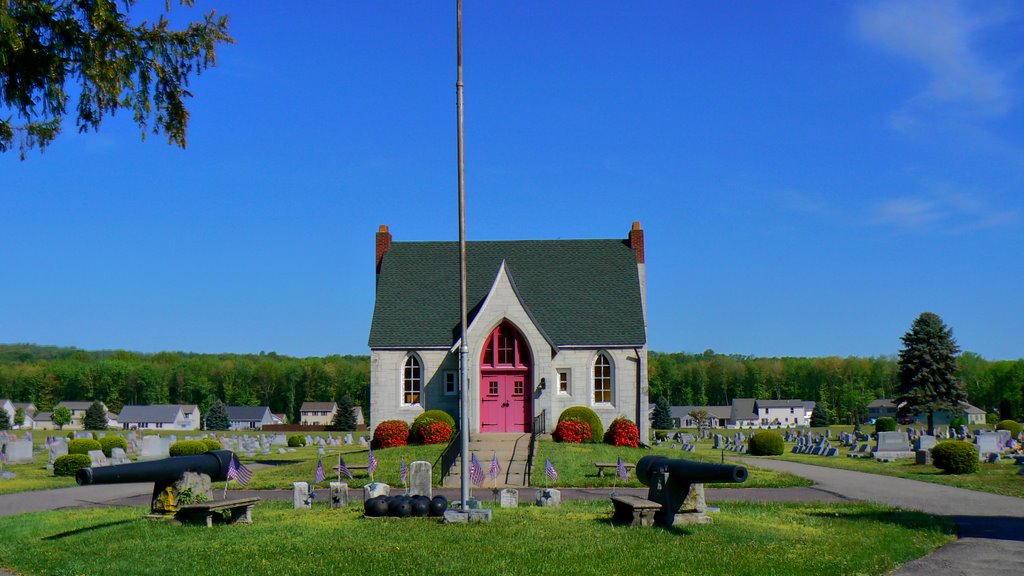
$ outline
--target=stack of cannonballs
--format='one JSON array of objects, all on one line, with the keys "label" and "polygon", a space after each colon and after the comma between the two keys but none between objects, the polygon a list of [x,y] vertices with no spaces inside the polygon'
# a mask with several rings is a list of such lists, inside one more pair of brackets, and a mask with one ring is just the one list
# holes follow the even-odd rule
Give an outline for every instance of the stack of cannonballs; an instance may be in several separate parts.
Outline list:
[{"label": "stack of cannonballs", "polygon": [[447,499],[443,496],[436,496],[432,499],[422,495],[412,496],[399,495],[395,496],[377,496],[364,501],[364,512],[366,517],[428,517],[442,517],[448,505]]}]

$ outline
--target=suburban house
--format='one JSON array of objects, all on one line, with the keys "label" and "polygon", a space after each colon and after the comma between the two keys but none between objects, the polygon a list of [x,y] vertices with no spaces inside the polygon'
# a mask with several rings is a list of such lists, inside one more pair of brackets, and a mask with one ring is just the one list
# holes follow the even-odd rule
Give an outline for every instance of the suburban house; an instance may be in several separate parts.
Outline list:
[{"label": "suburban house", "polygon": [[[897,405],[890,399],[878,399],[873,401],[868,405],[869,417],[873,421],[882,416],[897,418]],[[985,411],[961,400],[960,404],[961,414],[969,425],[986,424],[986,418]],[[933,425],[944,426],[948,425],[957,416],[941,409],[933,413]],[[927,413],[922,413],[914,416],[915,424],[927,425]]]},{"label": "suburban house", "polygon": [[0,398],[0,408],[6,411],[9,423],[9,427],[14,427],[14,418],[15,408],[13,403],[8,399]]},{"label": "suburban house", "polygon": [[271,412],[269,406],[226,406],[230,430],[260,430],[265,425],[273,424],[274,420]]},{"label": "suburban house", "polygon": [[325,426],[331,424],[337,411],[337,404],[334,402],[304,402],[300,408],[300,423],[303,425],[320,425]]},{"label": "suburban house", "polygon": [[123,429],[196,430],[200,429],[200,412],[197,405],[125,405],[118,416],[117,421]]},{"label": "suburban house", "polygon": [[673,422],[679,427],[697,427],[697,422],[689,414],[702,409],[710,415],[712,428],[783,428],[807,426],[810,422],[804,401],[797,399],[763,400],[748,398],[735,398],[729,406],[688,406],[672,407]]},{"label": "suburban house", "polygon": [[[31,402],[26,402],[22,403],[14,402],[12,404],[14,408],[15,414],[20,407],[24,412],[24,420],[20,428],[29,429],[34,428],[34,417],[37,412],[37,408],[35,404]],[[12,413],[12,418],[15,416]]]},{"label": "suburban house", "polygon": [[33,429],[40,430],[53,430],[57,428],[52,421],[52,412],[48,411],[41,411],[35,413],[33,417]]},{"label": "suburban house", "polygon": [[272,413],[272,420],[273,420],[272,424],[276,425],[287,424],[287,418],[286,414],[282,413]]},{"label": "suburban house", "polygon": [[805,419],[809,424],[811,420],[817,403],[814,401],[803,401],[803,406],[805,414]]},{"label": "suburban house", "polygon": [[897,416],[897,407],[891,399],[876,399],[868,404],[868,419],[873,422],[879,418],[885,417],[896,418]]},{"label": "suburban house", "polygon": [[[86,411],[92,406],[93,401],[62,401],[57,404],[55,408],[65,407],[69,409],[71,413],[71,422],[62,428],[68,430],[84,430],[84,419]],[[109,412],[107,406],[101,402],[101,403],[105,412]]]},{"label": "suburban house", "polygon": [[[569,240],[483,241],[467,242],[468,310],[466,375],[469,433],[530,432],[537,418],[550,433],[563,409],[579,405],[593,408],[606,428],[616,418],[625,417],[637,423],[645,440],[649,432],[644,234],[636,221],[625,239]],[[461,345],[459,270],[459,247],[457,242],[395,242],[385,225],[376,233],[376,298],[369,338],[371,353],[370,386],[370,428],[389,418],[410,422],[426,409],[444,410],[459,420],[459,352]]]}]

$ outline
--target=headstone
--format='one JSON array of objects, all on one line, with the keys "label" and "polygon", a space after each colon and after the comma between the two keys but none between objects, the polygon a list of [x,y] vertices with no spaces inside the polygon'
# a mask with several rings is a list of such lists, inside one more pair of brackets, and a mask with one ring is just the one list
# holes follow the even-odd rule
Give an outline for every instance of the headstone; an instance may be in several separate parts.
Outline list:
[{"label": "headstone", "polygon": [[714,438],[714,442],[713,449],[721,449],[724,447],[723,436],[720,434],[715,434]]},{"label": "headstone", "polygon": [[74,434],[74,439],[92,439],[92,432],[86,431],[75,431]]},{"label": "headstone", "polygon": [[109,466],[110,463],[105,455],[102,450],[91,450],[87,452],[91,461],[90,466],[95,468],[96,467],[100,467]]},{"label": "headstone", "polygon": [[276,434],[272,437],[271,442],[271,446],[287,446],[287,439],[285,435],[281,434]]},{"label": "headstone", "polygon": [[123,449],[119,447],[113,447],[111,453],[111,464],[116,465],[132,462]]},{"label": "headstone", "polygon": [[169,457],[169,446],[165,446],[164,441],[158,436],[151,435],[143,437],[141,453],[139,461],[157,460]]},{"label": "headstone", "polygon": [[929,450],[935,446],[937,440],[935,436],[927,435],[921,435],[915,439],[914,446],[917,451],[925,450]]},{"label": "headstone", "polygon": [[975,439],[980,459],[984,459],[988,453],[1000,453],[999,444],[999,438],[997,434],[987,433],[979,433]]},{"label": "headstone", "polygon": [[1008,430],[997,430],[996,433],[999,439],[999,446],[1000,450],[1008,449],[1010,441],[1012,443],[1012,433]]},{"label": "headstone", "polygon": [[364,436],[359,437],[359,443],[361,447],[366,447],[370,445]]},{"label": "headstone", "polygon": [[285,454],[287,453],[287,449],[283,448],[279,448],[278,451],[279,454]]},{"label": "headstone", "polygon": [[505,488],[500,491],[500,508],[518,508],[518,490],[511,488]]},{"label": "headstone", "polygon": [[931,464],[931,451],[928,449],[920,449],[916,451],[916,456],[915,460],[916,464],[921,465],[926,465]]},{"label": "headstone", "polygon": [[333,481],[329,483],[331,499],[331,508],[343,508],[347,507],[349,503],[348,496],[348,483]]},{"label": "headstone", "polygon": [[391,487],[387,484],[380,482],[371,482],[363,486],[364,492],[364,501],[377,496],[389,496]]},{"label": "headstone", "polygon": [[430,462],[424,461],[414,461],[410,463],[409,474],[410,482],[409,480],[410,496],[422,495],[432,499],[432,466]]},{"label": "headstone", "polygon": [[309,482],[293,482],[293,509],[311,509],[311,502],[309,486]]},{"label": "headstone", "polygon": [[347,445],[351,445],[353,442],[353,437],[351,433],[347,433],[344,437],[344,444]]},{"label": "headstone", "polygon": [[30,464],[34,462],[32,443],[22,440],[8,440],[6,444],[6,454],[8,464]]},{"label": "headstone", "polygon": [[62,437],[50,443],[48,447],[49,455],[49,463],[51,466],[58,457],[68,454],[67,442]]},{"label": "headstone", "polygon": [[559,507],[561,502],[561,497],[559,489],[549,488],[536,490],[536,505],[543,507]]}]

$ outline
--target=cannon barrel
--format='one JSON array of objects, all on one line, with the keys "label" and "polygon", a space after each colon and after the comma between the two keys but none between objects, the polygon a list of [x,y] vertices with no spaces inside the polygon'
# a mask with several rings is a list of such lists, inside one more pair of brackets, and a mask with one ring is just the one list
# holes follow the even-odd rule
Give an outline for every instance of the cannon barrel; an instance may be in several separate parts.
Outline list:
[{"label": "cannon barrel", "polygon": [[667,471],[671,476],[685,478],[686,482],[699,483],[741,483],[747,480],[748,472],[745,467],[736,465],[703,463],[685,459],[673,459],[663,456],[645,456],[639,460],[636,466],[636,476],[645,485],[650,486],[651,479],[657,471]]},{"label": "cannon barrel", "polygon": [[160,484],[174,483],[186,472],[204,473],[214,481],[225,481],[232,454],[231,450],[215,450],[206,453],[190,456],[179,456],[153,461],[117,465],[94,468],[88,467],[80,469],[76,475],[76,480],[79,485],[145,482],[154,482]]}]

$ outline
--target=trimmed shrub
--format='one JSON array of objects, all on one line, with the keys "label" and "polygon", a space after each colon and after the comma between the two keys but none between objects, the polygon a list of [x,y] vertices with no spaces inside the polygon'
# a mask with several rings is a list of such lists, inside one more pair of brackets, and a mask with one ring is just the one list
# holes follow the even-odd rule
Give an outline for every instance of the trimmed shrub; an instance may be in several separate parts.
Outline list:
[{"label": "trimmed shrub", "polygon": [[213,439],[202,439],[201,441],[208,447],[208,451],[217,450],[222,450],[223,448],[222,444],[218,441]]},{"label": "trimmed shrub", "polygon": [[374,431],[371,446],[374,448],[386,448],[404,446],[408,443],[410,432],[408,424],[404,421],[400,420],[387,420],[378,424]]},{"label": "trimmed shrub", "polygon": [[963,416],[959,416],[952,419],[950,423],[950,428],[957,429],[957,433],[959,433],[959,427],[962,426],[967,425],[967,421]]},{"label": "trimmed shrub", "polygon": [[302,447],[306,445],[306,441],[304,436],[300,435],[288,435],[287,442],[288,446],[293,448]]},{"label": "trimmed shrub", "polygon": [[603,439],[604,433],[603,427],[600,419],[596,413],[590,408],[583,406],[573,406],[564,410],[559,417],[558,422],[570,419],[577,419],[587,423],[590,427],[590,442],[598,442]]},{"label": "trimmed shrub", "polygon": [[949,440],[937,443],[931,450],[934,465],[949,474],[964,474],[977,472],[980,468],[977,447],[969,442],[954,440]]},{"label": "trimmed shrub", "polygon": [[187,456],[205,453],[209,450],[206,444],[200,440],[185,440],[176,442],[169,447],[169,456]]},{"label": "trimmed shrub", "polygon": [[102,446],[97,440],[86,438],[81,438],[68,441],[68,454],[88,455],[88,452],[92,450],[102,450]]},{"label": "trimmed shrub", "polygon": [[[410,433],[411,441],[425,444],[432,443],[447,442],[451,435],[455,429],[455,422],[451,415],[441,410],[428,410],[416,417],[411,427]],[[451,432],[447,438],[434,442],[427,442],[423,439],[428,435],[432,435],[435,439],[437,433],[444,428],[431,427],[435,422],[441,422],[445,424]],[[430,433],[426,432],[426,427],[430,427]]]},{"label": "trimmed shrub", "polygon": [[752,435],[749,440],[749,454],[759,456],[766,456],[783,455],[785,446],[784,439],[778,433],[769,431],[761,431]]},{"label": "trimmed shrub", "polygon": [[108,458],[112,456],[112,450],[114,447],[118,447],[127,452],[128,448],[127,442],[124,438],[117,436],[104,436],[99,441],[102,451]]},{"label": "trimmed shrub", "polygon": [[555,429],[552,434],[553,439],[558,442],[581,443],[591,441],[591,427],[586,423],[579,419],[573,418],[559,421]]},{"label": "trimmed shrub", "polygon": [[882,417],[875,420],[875,432],[891,432],[896,430],[897,424],[895,419],[890,417]]},{"label": "trimmed shrub", "polygon": [[605,443],[617,446],[638,447],[639,443],[639,428],[634,422],[624,417],[619,417],[612,422],[605,434],[603,439]]},{"label": "trimmed shrub", "polygon": [[415,436],[415,441],[424,444],[431,444],[446,443],[450,441],[454,433],[453,428],[446,422],[438,420],[436,421],[430,421],[415,428],[416,434],[411,436]]},{"label": "trimmed shrub", "polygon": [[1013,420],[1003,420],[996,425],[996,430],[1006,430],[1010,432],[1011,436],[1015,439],[1020,435],[1022,428],[1021,424]]},{"label": "trimmed shrub", "polygon": [[59,456],[54,462],[54,476],[75,476],[78,470],[91,466],[91,460],[88,455],[80,454],[70,454]]}]

